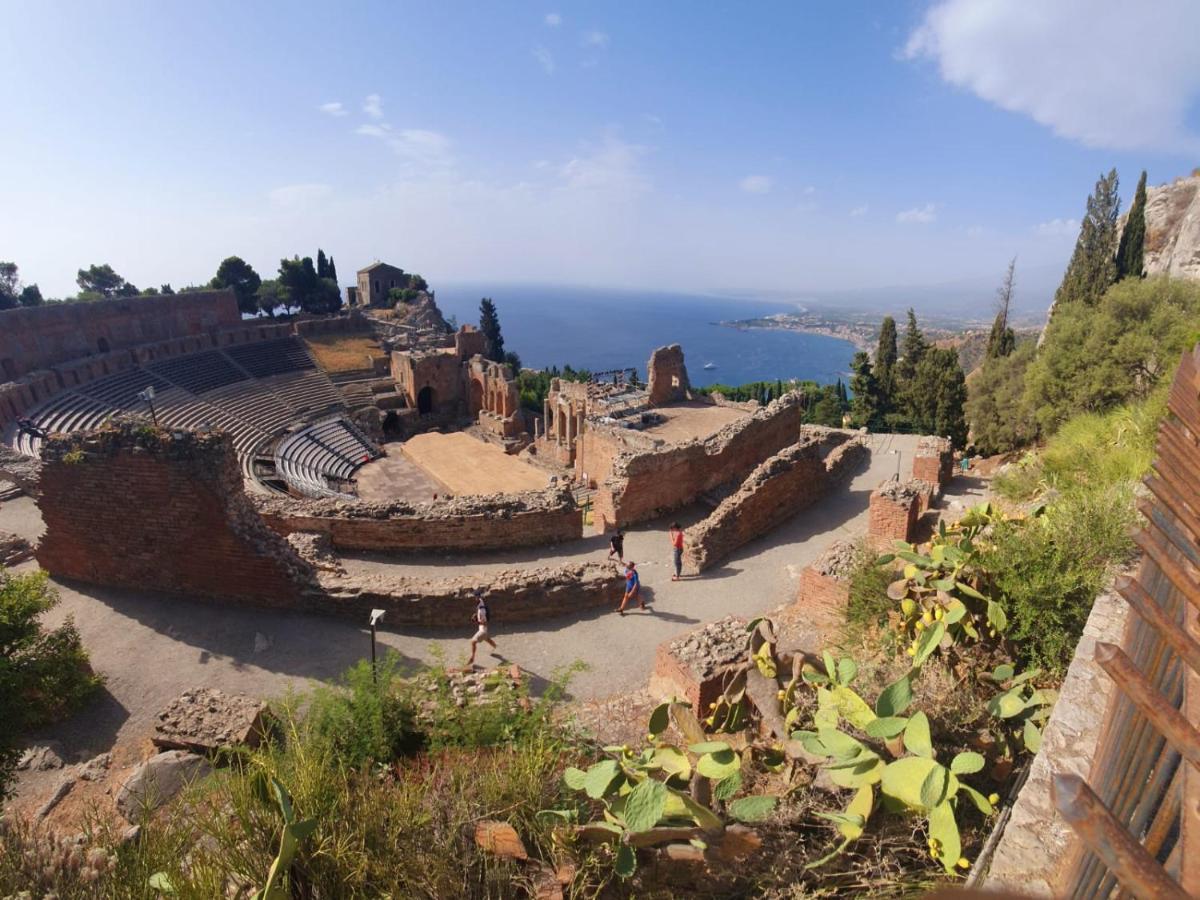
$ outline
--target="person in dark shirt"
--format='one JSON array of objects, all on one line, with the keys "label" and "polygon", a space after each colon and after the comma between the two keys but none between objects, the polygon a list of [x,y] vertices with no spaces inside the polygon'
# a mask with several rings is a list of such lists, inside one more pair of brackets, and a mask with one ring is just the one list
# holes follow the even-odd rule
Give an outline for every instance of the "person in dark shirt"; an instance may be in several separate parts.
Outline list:
[{"label": "person in dark shirt", "polygon": [[623,554],[623,550],[624,532],[619,526],[610,539],[610,550],[608,554],[608,560],[615,558],[620,562],[624,563]]}]

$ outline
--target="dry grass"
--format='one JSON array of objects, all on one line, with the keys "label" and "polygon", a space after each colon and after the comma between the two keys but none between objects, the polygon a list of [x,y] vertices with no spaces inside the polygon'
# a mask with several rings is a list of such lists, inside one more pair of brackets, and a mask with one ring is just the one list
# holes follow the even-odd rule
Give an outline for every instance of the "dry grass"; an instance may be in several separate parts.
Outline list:
[{"label": "dry grass", "polygon": [[366,370],[371,368],[370,358],[383,356],[383,350],[373,336],[368,333],[360,334],[336,334],[318,335],[305,338],[306,344],[320,367],[328,372],[336,373]]}]

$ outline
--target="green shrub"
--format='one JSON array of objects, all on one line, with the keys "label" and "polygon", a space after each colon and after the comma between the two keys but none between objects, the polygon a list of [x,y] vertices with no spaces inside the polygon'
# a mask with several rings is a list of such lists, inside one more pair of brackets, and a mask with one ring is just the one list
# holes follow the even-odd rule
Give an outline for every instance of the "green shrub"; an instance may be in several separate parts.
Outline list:
[{"label": "green shrub", "polygon": [[400,676],[400,656],[389,650],[378,663],[378,682],[373,678],[371,662],[364,660],[346,671],[339,686],[321,686],[313,691],[305,724],[310,738],[326,746],[340,762],[353,768],[376,762],[386,762],[419,749],[424,742],[415,725],[416,709]]},{"label": "green shrub", "polygon": [[70,618],[60,627],[47,631],[39,622],[40,616],[59,602],[45,572],[17,575],[0,568],[0,722],[4,723],[0,730],[0,799],[6,795],[18,755],[17,740],[22,733],[64,717],[82,705],[102,683],[102,679],[92,673],[77,630]]},{"label": "green shrub", "polygon": [[985,565],[994,575],[996,586],[1004,596],[1009,623],[1008,634],[1020,661],[1027,666],[1035,666],[1060,675],[1069,663],[1095,599],[1116,566],[1128,560],[1134,547],[1127,533],[1136,520],[1131,484],[1119,483],[1108,487],[1067,492],[1048,508],[1045,516],[1021,526],[1010,523],[998,523],[992,535],[992,546],[985,554]]},{"label": "green shrub", "polygon": [[849,575],[849,598],[846,610],[846,622],[851,632],[886,623],[888,613],[897,606],[887,595],[887,587],[896,575],[890,567],[875,565],[879,555],[864,540],[857,545],[854,566]]}]

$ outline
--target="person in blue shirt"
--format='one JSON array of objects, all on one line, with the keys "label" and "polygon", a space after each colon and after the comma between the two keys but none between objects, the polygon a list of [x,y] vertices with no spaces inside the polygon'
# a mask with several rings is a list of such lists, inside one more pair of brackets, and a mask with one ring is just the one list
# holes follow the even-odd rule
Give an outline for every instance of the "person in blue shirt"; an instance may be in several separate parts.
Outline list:
[{"label": "person in blue shirt", "polygon": [[633,561],[628,561],[625,565],[625,589],[622,601],[617,611],[620,615],[624,616],[624,610],[630,600],[636,600],[640,609],[645,610],[646,608],[640,597],[640,580]]}]

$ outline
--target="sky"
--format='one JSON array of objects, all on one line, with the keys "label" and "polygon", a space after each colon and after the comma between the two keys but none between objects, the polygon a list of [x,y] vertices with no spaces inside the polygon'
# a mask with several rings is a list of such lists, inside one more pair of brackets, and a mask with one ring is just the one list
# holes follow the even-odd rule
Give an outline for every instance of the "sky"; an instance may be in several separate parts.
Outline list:
[{"label": "sky", "polygon": [[1200,163],[1200,3],[1195,0],[900,0],[734,4],[705,2],[524,3],[400,2],[365,3],[0,0],[0,109],[0,253],[49,296],[72,295],[77,268],[105,261],[138,286],[206,282],[223,258],[235,253],[269,276],[283,256],[332,253],[343,285],[372,260],[384,259],[431,280],[570,284],[684,291],[804,294],[999,278],[1014,254],[1021,272],[1060,272],[1071,252],[1086,197],[1100,172],[1117,167],[1126,203],[1143,167],[1153,185],[1187,174]]}]

